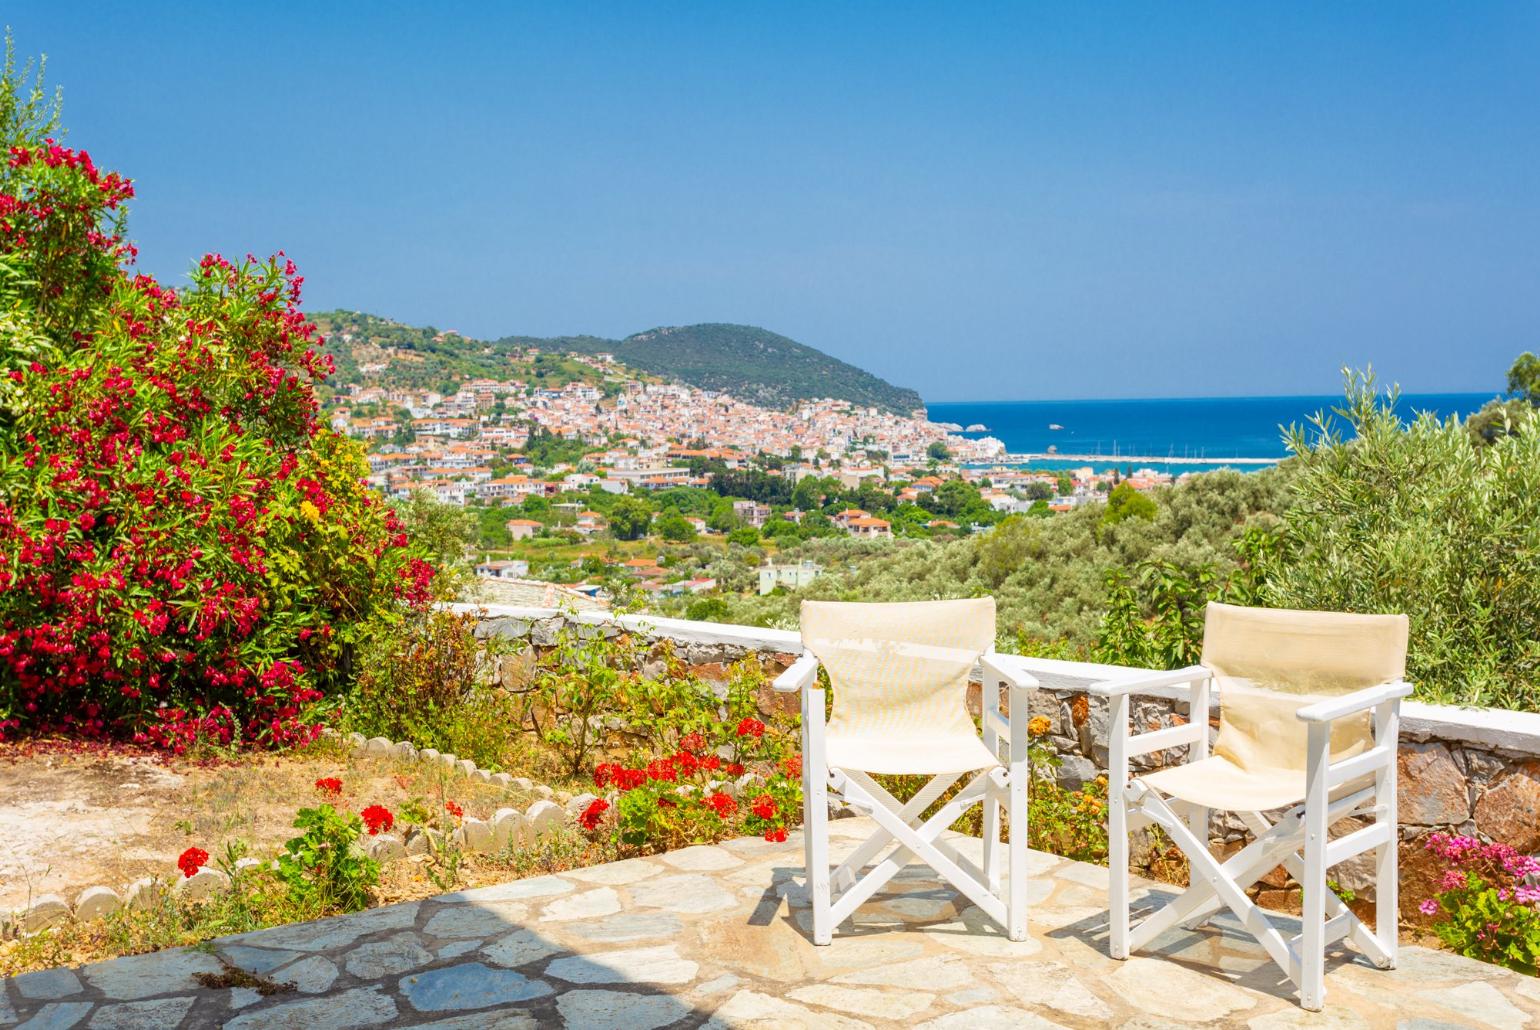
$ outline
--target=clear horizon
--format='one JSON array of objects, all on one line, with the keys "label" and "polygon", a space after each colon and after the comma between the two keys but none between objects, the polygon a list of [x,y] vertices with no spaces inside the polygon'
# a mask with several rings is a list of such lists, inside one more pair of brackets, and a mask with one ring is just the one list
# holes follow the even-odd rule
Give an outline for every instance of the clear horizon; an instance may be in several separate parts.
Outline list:
[{"label": "clear horizon", "polygon": [[69,140],[137,181],[130,225],[145,270],[175,285],[202,253],[289,252],[307,278],[306,307],[356,309],[487,337],[585,332],[617,338],[655,326],[717,321],[762,325],[944,403],[987,390],[1019,398],[1244,396],[1263,382],[1283,395],[1331,395],[1343,366],[1372,367],[1410,392],[1496,392],[1517,353],[1540,348],[1540,135],[1532,130],[1540,99],[1540,7],[1533,4],[1154,8],[1128,3],[1099,8],[788,5],[761,11],[696,4],[575,9],[337,4],[314,10],[72,6],[21,0],[4,13],[21,57],[47,53],[50,83],[63,87]]}]

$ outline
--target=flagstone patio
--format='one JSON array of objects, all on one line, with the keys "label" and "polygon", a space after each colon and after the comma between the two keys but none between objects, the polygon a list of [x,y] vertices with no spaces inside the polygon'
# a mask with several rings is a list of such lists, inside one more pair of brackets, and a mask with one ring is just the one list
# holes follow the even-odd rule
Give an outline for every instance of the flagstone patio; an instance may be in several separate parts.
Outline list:
[{"label": "flagstone patio", "polygon": [[[1105,870],[1033,852],[1031,939],[1016,945],[923,866],[910,866],[842,927],[831,947],[814,949],[805,935],[809,915],[800,882],[801,846],[797,836],[780,845],[747,839],[494,886],[216,941],[206,950],[183,949],[0,980],[0,1028],[274,1028],[431,1027],[437,1030],[492,1030],[561,1025],[587,1028],[916,1026],[933,1028],[1239,1025],[1247,1027],[1524,1027],[1540,1016],[1540,982],[1494,967],[1423,948],[1403,948],[1399,970],[1380,972],[1341,950],[1329,963],[1327,1012],[1317,1015],[1300,1011],[1281,977],[1232,921],[1163,937],[1160,951],[1119,963],[1105,957]],[[226,972],[224,963],[293,987],[267,996],[250,987],[200,987],[193,974]],[[866,820],[840,820],[831,829],[846,850],[872,831]],[[1168,888],[1144,884],[1142,894],[1170,893]]]}]

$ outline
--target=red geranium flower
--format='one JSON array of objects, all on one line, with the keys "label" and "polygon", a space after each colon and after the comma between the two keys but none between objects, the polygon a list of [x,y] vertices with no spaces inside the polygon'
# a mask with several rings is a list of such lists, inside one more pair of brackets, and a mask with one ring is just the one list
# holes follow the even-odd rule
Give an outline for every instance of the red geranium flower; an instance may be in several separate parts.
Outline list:
[{"label": "red geranium flower", "polygon": [[783,827],[767,831],[764,835],[764,839],[769,842],[779,843],[787,841],[787,830]]},{"label": "red geranium flower", "polygon": [[699,755],[706,749],[706,742],[702,734],[698,732],[692,732],[682,737],[679,742],[680,750],[691,755]]},{"label": "red geranium flower", "polygon": [[802,773],[802,755],[799,753],[786,757],[781,764],[783,770],[788,777],[795,778],[800,777]]},{"label": "red geranium flower", "polygon": [[446,810],[457,819],[463,817],[463,807],[452,800],[448,800],[445,804]]},{"label": "red geranium flower", "polygon": [[724,768],[727,774],[735,777],[740,776],[745,772],[745,767],[743,764],[734,762],[729,764]]},{"label": "red geranium flower", "polygon": [[179,857],[177,863],[179,869],[185,877],[190,878],[196,874],[203,865],[207,863],[209,856],[205,850],[197,847],[189,847]]},{"label": "red geranium flower", "polygon": [[751,811],[757,816],[765,820],[773,819],[778,813],[778,808],[773,798],[767,794],[761,794],[752,802]]},{"label": "red geranium flower", "polygon": [[587,831],[592,831],[596,829],[603,816],[604,812],[610,807],[607,801],[600,799],[596,799],[587,806],[579,818],[580,825]]},{"label": "red geranium flower", "polygon": [[394,818],[391,812],[383,806],[376,804],[365,808],[360,812],[360,816],[364,823],[369,834],[376,835],[380,832],[390,830],[394,823]]},{"label": "red geranium flower", "polygon": [[342,789],[342,781],[338,778],[330,777],[317,779],[314,784],[315,788],[326,794],[333,796],[340,796]]},{"label": "red geranium flower", "polygon": [[738,736],[752,736],[756,738],[762,737],[765,730],[765,723],[751,717],[746,717],[738,724],[736,732]]},{"label": "red geranium flower", "polygon": [[709,795],[704,799],[704,803],[715,811],[718,816],[725,819],[736,812],[738,807],[736,801],[730,796],[719,792]]}]

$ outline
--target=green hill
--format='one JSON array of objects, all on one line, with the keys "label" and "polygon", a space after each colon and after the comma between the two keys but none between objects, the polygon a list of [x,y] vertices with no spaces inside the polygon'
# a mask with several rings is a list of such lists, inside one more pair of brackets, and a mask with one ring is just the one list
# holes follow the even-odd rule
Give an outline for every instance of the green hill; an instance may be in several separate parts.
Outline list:
[{"label": "green hill", "polygon": [[680,327],[662,327],[639,333],[613,344],[590,339],[564,339],[566,348],[594,353],[607,350],[631,368],[676,379],[702,389],[722,391],[747,401],[771,407],[783,407],[798,400],[829,397],[906,414],[924,406],[920,395],[914,390],[897,387],[870,373],[806,345],[761,328],[735,324],[711,323]]},{"label": "green hill", "polygon": [[[723,392],[749,402],[780,409],[802,399],[830,397],[908,415],[924,405],[915,390],[897,387],[866,371],[783,336],[757,327],[719,323],[657,328],[619,340],[588,336],[539,337],[510,336],[491,341],[476,340],[428,327],[415,327],[360,312],[334,311],[311,315],[327,339],[327,350],[337,362],[339,383],[373,380],[401,386],[446,389],[461,378],[514,376],[552,386],[591,377],[592,371],[560,355],[609,353],[636,372]],[[377,365],[385,348],[398,353],[386,371],[366,373]],[[520,354],[533,346],[544,353],[514,370]]]}]

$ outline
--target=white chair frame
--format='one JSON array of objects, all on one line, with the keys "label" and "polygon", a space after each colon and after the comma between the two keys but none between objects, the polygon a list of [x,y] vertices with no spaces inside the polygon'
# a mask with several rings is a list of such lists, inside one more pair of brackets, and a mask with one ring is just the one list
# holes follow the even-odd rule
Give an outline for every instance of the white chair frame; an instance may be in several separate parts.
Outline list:
[{"label": "white chair frame", "polygon": [[[1026,865],[1028,810],[1028,692],[1038,685],[1032,677],[998,663],[992,652],[982,656],[983,742],[998,757],[1002,742],[1009,748],[1005,764],[978,773],[932,817],[921,821],[924,812],[966,773],[937,774],[908,803],[900,803],[862,770],[830,768],[825,745],[825,692],[817,683],[818,659],[807,652],[773,682],[776,691],[801,693],[805,869],[813,916],[813,944],[830,945],[834,929],[916,857],[923,860],[1004,928],[1011,941],[1023,941],[1027,935]],[[831,794],[872,817],[879,829],[831,872],[828,827],[828,804]],[[939,835],[974,803],[983,803],[984,844],[981,868]],[[1007,870],[1009,889],[1002,899],[997,850],[1002,807],[1008,815]],[[1008,716],[999,710],[1000,687],[1008,687]],[[898,845],[877,864],[871,865],[887,846]]]},{"label": "white chair frame", "polygon": [[[1209,808],[1166,799],[1130,773],[1132,758],[1185,745],[1187,763],[1208,757],[1211,672],[1198,665],[1175,671],[1135,675],[1092,685],[1087,691],[1109,701],[1109,952],[1114,959],[1125,959],[1177,924],[1195,930],[1221,909],[1228,907],[1297,988],[1302,1008],[1319,1011],[1324,1003],[1324,949],[1346,936],[1380,969],[1394,968],[1397,951],[1398,904],[1396,776],[1400,700],[1413,692],[1410,684],[1396,681],[1302,707],[1295,716],[1307,724],[1306,798],[1271,825],[1261,813],[1237,813],[1255,834],[1254,841],[1222,863],[1209,849]],[[1151,824],[1159,826],[1189,859],[1191,887],[1174,900],[1131,927],[1129,855],[1129,833]],[[1327,886],[1327,870],[1370,849],[1376,854],[1376,929],[1371,932]],[[1302,886],[1302,933],[1289,938],[1244,891],[1281,863]],[[1137,694],[1189,695],[1190,722],[1136,735],[1129,732],[1130,696]],[[1331,762],[1329,748],[1332,722],[1372,710],[1374,746],[1350,758]],[[1372,815],[1371,824],[1335,839],[1328,838],[1329,826],[1350,815]],[[1373,773],[1373,785],[1332,800],[1333,790]]]}]

